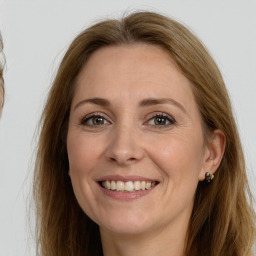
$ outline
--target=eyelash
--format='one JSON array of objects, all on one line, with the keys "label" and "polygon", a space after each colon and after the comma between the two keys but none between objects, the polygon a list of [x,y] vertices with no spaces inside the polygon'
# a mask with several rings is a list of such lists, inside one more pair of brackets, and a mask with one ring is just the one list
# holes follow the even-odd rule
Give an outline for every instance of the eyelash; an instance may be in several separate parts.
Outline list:
[{"label": "eyelash", "polygon": [[[160,129],[168,128],[176,123],[175,119],[169,115],[165,113],[152,113],[150,118],[146,121],[147,125]],[[99,128],[111,123],[105,118],[105,116],[100,113],[93,113],[81,118],[80,124],[83,126],[91,127],[95,128]],[[158,118],[159,118],[165,121],[165,122],[169,122],[169,124],[160,124],[158,125],[154,124],[150,124],[149,122],[157,118]],[[105,124],[88,124],[89,121],[93,121],[93,118],[102,118],[104,123]],[[107,123],[107,124],[105,123],[106,121]]]},{"label": "eyelash", "polygon": [[98,124],[89,124],[86,122],[92,121],[94,117],[95,118],[101,118],[105,121],[103,122],[108,121],[106,122],[110,123],[102,114],[98,113],[94,113],[90,114],[86,116],[81,118],[80,124],[84,126],[90,126],[88,127],[92,126],[90,127],[94,126],[94,127],[98,126],[102,127],[103,126],[107,124],[96,125]]},{"label": "eyelash", "polygon": [[174,118],[169,115],[165,113],[153,113],[151,117],[149,118],[147,122],[149,123],[149,121],[154,120],[156,120],[156,118],[159,118],[168,122],[170,123],[168,124],[162,124],[158,125],[154,124],[147,124],[150,126],[154,126],[155,128],[160,129],[168,128],[173,125],[177,123],[176,122]]}]

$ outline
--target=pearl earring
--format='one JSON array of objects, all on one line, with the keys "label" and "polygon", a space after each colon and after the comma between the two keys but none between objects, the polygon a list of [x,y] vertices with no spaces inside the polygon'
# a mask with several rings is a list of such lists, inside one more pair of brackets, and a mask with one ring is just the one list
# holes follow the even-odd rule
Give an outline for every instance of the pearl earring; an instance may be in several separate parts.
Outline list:
[{"label": "pearl earring", "polygon": [[205,180],[209,183],[214,179],[214,175],[208,172],[206,172],[205,175]]}]

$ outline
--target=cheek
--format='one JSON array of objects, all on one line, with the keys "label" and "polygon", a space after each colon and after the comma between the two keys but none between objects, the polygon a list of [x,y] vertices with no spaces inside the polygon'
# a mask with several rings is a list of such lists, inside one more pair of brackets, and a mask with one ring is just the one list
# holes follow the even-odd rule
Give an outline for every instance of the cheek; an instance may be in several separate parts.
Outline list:
[{"label": "cheek", "polygon": [[70,176],[75,196],[79,204],[85,213],[89,213],[92,211],[89,203],[94,197],[91,191],[92,181],[89,177],[91,177],[96,163],[98,158],[97,157],[97,150],[91,146],[91,142],[84,138],[85,137],[82,132],[72,131],[72,130],[68,132],[67,141],[67,147],[69,162],[70,171]]},{"label": "cheek", "polygon": [[89,140],[85,138],[82,133],[72,133],[72,131],[71,130],[68,134],[67,141],[67,145],[68,157],[69,161],[70,173],[72,173],[75,175],[84,176],[82,175],[87,175],[95,164],[95,163],[99,157],[99,153],[98,150],[97,145],[98,144],[93,141]]},{"label": "cheek", "polygon": [[202,166],[203,144],[203,140],[202,136],[195,136],[195,134],[189,132],[187,133],[175,133],[165,136],[158,138],[150,143],[153,146],[148,146],[148,153],[153,161],[166,176],[171,176],[173,182],[190,182],[194,177],[197,181]]}]

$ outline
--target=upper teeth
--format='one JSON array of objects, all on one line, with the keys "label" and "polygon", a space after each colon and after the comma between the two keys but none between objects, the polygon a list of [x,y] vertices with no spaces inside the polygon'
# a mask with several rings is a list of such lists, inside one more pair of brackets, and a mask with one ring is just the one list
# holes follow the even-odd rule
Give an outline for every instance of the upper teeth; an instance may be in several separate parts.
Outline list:
[{"label": "upper teeth", "polygon": [[125,182],[121,181],[111,181],[107,180],[102,182],[102,186],[107,189],[111,190],[122,191],[128,191],[128,192],[141,190],[150,189],[150,188],[155,186],[156,184],[156,182],[150,181],[129,181]]}]

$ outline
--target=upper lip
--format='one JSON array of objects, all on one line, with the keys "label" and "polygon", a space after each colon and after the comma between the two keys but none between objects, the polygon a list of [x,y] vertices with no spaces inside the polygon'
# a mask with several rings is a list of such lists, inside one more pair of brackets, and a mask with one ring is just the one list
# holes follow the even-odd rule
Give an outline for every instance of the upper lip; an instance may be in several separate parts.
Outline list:
[{"label": "upper lip", "polygon": [[150,178],[141,176],[133,175],[124,176],[120,175],[106,175],[108,176],[104,176],[96,180],[99,182],[105,181],[109,180],[110,181],[121,181],[125,182],[130,181],[155,181],[159,182],[157,180],[153,178],[154,179]]}]

